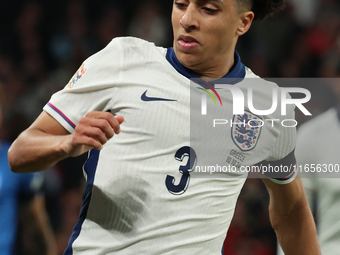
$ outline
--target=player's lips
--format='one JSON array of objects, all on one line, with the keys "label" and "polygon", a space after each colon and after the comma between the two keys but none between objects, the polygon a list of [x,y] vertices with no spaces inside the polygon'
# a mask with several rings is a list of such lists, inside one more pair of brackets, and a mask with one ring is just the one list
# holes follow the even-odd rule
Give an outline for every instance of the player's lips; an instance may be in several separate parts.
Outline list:
[{"label": "player's lips", "polygon": [[195,46],[199,45],[199,43],[195,38],[188,36],[181,35],[180,37],[179,35],[178,42],[179,46],[184,50],[189,50],[195,47]]}]

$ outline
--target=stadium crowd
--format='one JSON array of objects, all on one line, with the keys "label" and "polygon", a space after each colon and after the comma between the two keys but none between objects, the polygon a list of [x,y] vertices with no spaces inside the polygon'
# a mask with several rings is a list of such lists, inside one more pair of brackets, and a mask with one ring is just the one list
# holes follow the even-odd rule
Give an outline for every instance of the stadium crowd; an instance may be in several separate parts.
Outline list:
[{"label": "stadium crowd", "polygon": [[[65,86],[70,78],[86,58],[106,46],[116,36],[135,36],[165,47],[172,47],[172,34],[170,20],[171,1],[137,1],[133,0],[117,1],[100,0],[96,1],[49,1],[2,0],[0,4],[0,83],[3,88],[3,94],[0,98],[4,116],[4,122],[0,134],[0,140],[12,141],[37,117],[52,94]],[[338,0],[312,0],[306,1],[288,0],[286,9],[274,17],[266,19],[258,26],[255,21],[251,30],[241,38],[237,48],[244,64],[261,77],[330,77],[327,66],[340,57],[340,5]],[[276,255],[276,238],[268,219],[268,194],[260,179],[248,179],[239,199],[235,215],[226,240],[224,254],[233,255]],[[71,158],[64,160],[45,172],[44,190],[46,199],[46,206],[55,235],[58,247],[58,254],[61,254],[66,246],[74,225],[77,220],[82,200],[81,196],[85,183],[82,172],[82,165],[86,158],[86,154],[78,158]],[[311,86],[312,100],[307,106],[314,114],[324,111],[336,103],[330,91],[325,88]],[[38,255],[43,253],[29,231],[21,231],[19,236],[17,254]],[[298,123],[306,121],[303,116],[297,115]],[[25,222],[25,217],[21,216],[21,222]]]}]

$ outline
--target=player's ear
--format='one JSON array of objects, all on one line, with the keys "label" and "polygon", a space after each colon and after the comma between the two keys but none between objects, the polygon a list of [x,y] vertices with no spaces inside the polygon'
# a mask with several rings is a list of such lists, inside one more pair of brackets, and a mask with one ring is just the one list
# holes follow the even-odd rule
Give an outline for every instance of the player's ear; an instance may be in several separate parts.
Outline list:
[{"label": "player's ear", "polygon": [[246,11],[248,12],[243,12],[239,14],[240,16],[240,22],[236,32],[237,35],[240,36],[244,34],[248,31],[251,26],[252,22],[254,19],[254,13],[251,11]]}]

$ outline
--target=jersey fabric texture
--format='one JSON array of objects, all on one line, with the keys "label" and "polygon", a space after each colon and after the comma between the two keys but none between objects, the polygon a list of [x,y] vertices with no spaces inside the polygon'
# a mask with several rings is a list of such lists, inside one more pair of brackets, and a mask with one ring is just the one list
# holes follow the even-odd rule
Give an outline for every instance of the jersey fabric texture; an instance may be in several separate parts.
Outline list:
[{"label": "jersey fabric texture", "polygon": [[[306,191],[306,196],[313,211],[316,210],[317,228],[318,236],[322,254],[333,255],[339,254],[340,226],[340,217],[339,213],[340,203],[340,185],[339,173],[326,173],[328,174],[313,172],[300,174]],[[340,164],[338,144],[340,143],[340,126],[339,109],[332,108],[310,121],[303,124],[299,130],[298,135],[296,151],[296,155],[299,166],[307,165],[309,168],[311,164],[320,165],[335,166]],[[280,250],[278,254],[284,254]]]},{"label": "jersey fabric texture", "polygon": [[[91,150],[87,161],[84,166],[87,183],[79,221],[75,227],[65,254],[169,254],[221,254],[221,248],[234,212],[237,198],[244,183],[245,179],[226,174],[224,178],[213,176],[206,178],[194,178],[193,165],[201,165],[204,157],[202,148],[197,151],[193,146],[197,139],[190,137],[191,126],[196,124],[190,120],[190,78],[197,78],[194,74],[179,63],[172,49],[157,47],[153,44],[137,38],[115,38],[106,48],[86,60],[64,89],[54,95],[44,109],[71,133],[81,118],[91,111],[110,111],[113,115],[123,115],[125,120],[121,127],[121,133],[107,142],[101,151]],[[254,164],[264,160],[273,161],[282,159],[292,152],[295,146],[295,129],[284,129],[279,126],[265,125],[261,131],[261,137],[254,149],[244,152],[245,164]],[[212,147],[209,143],[206,148],[212,148],[208,155],[221,155],[221,151],[228,150],[218,159],[220,164],[228,165],[226,154],[233,150],[241,153],[229,132],[225,137],[221,146]],[[237,53],[235,53],[235,65],[225,77],[243,79],[249,77],[258,79],[251,71],[242,64]],[[261,86],[260,101],[269,100],[271,94],[263,91]],[[287,114],[293,119],[294,112],[292,108]],[[243,89],[241,83],[234,84]],[[275,112],[272,117],[279,118]],[[280,182],[288,183],[291,179]]]},{"label": "jersey fabric texture", "polygon": [[10,144],[6,142],[1,142],[0,147],[0,230],[0,253],[3,255],[12,255],[14,250],[14,245],[16,236],[18,212],[18,205],[19,201],[27,202],[30,201],[41,187],[42,183],[42,178],[40,174],[36,173],[20,174],[14,173],[10,170],[7,157],[7,154]]}]

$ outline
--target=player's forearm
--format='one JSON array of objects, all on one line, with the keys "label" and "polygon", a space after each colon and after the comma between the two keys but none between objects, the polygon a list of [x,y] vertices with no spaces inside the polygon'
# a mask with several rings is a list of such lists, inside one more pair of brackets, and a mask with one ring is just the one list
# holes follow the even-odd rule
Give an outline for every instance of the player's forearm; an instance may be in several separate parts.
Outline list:
[{"label": "player's forearm", "polygon": [[316,230],[312,215],[310,210],[307,204],[298,205],[298,206],[289,212],[280,213],[276,212],[274,208],[270,205],[270,215],[271,221],[277,235],[277,237],[285,254],[286,255],[321,255],[321,254],[317,238]]},{"label": "player's forearm", "polygon": [[63,148],[63,142],[67,139],[69,135],[51,135],[37,129],[28,129],[21,134],[15,141],[10,148],[8,154],[8,158],[10,166],[13,172],[25,173],[38,171],[45,170],[51,167],[61,160],[69,156],[68,155]]}]

